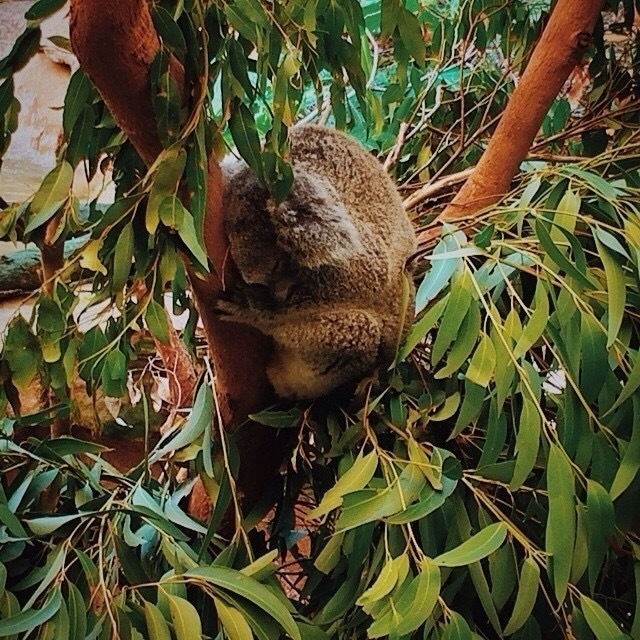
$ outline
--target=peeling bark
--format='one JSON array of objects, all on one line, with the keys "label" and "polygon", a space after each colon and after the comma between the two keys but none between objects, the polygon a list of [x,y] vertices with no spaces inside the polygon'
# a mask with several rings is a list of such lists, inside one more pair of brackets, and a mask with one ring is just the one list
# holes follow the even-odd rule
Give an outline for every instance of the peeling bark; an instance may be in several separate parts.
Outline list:
[{"label": "peeling bark", "polygon": [[489,143],[473,174],[440,216],[440,221],[449,221],[472,215],[496,202],[509,191],[510,183],[530,148],[545,116],[575,66],[579,64],[589,44],[598,17],[604,5],[604,0],[558,0],[552,12],[548,23]]}]

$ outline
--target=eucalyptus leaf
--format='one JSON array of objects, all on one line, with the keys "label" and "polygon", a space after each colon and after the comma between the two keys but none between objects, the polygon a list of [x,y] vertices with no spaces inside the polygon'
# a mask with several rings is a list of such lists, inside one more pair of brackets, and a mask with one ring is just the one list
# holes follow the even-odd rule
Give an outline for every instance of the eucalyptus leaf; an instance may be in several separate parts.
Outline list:
[{"label": "eucalyptus leaf", "polygon": [[60,608],[62,602],[62,598],[59,589],[54,589],[45,603],[40,609],[29,609],[0,620],[0,637],[5,637],[32,631],[54,616]]},{"label": "eucalyptus leaf", "polygon": [[197,610],[188,600],[174,595],[168,595],[168,601],[174,630],[178,640],[191,640],[194,638],[202,637],[202,624]]},{"label": "eucalyptus leaf", "polygon": [[30,215],[25,230],[25,234],[33,231],[50,220],[69,197],[74,174],[73,169],[68,162],[61,162],[45,177],[40,187],[34,196],[29,208]]},{"label": "eucalyptus leaf", "polygon": [[438,556],[433,560],[438,566],[447,567],[455,567],[468,565],[476,562],[489,555],[502,545],[507,536],[507,529],[504,523],[500,522],[489,525],[461,544],[457,547],[446,552]]},{"label": "eucalyptus leaf", "polygon": [[540,569],[536,561],[530,557],[526,557],[523,562],[519,582],[518,592],[511,615],[504,629],[504,635],[511,635],[522,627],[529,618],[533,609],[537,597],[540,584]]},{"label": "eucalyptus leaf", "polygon": [[571,568],[576,531],[576,519],[574,499],[575,482],[572,469],[564,451],[557,444],[551,444],[548,461],[547,478],[547,487],[549,499],[549,512],[546,530],[546,548],[550,555],[550,572],[556,596],[559,602],[563,602],[566,594]]},{"label": "eucalyptus leaf", "polygon": [[284,630],[295,640],[301,640],[300,633],[290,613],[282,603],[268,588],[257,581],[241,573],[225,567],[201,567],[187,571],[184,576],[189,579],[203,580],[208,583],[246,598],[268,614],[281,625]]}]

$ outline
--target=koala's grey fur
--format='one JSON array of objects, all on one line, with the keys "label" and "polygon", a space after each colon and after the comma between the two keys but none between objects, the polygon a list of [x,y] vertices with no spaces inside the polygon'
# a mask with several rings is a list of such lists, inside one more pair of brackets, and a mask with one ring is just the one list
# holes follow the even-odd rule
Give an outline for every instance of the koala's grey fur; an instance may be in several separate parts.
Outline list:
[{"label": "koala's grey fur", "polygon": [[[291,160],[294,176],[293,187],[284,202],[276,206],[267,191],[247,166],[237,161],[222,163],[225,175],[224,218],[232,258],[243,280],[228,290],[228,300],[220,302],[220,309],[229,319],[254,326],[274,340],[274,354],[266,372],[277,394],[283,397],[312,398],[324,395],[342,384],[354,381],[372,371],[377,364],[390,362],[399,341],[411,322],[413,311],[413,287],[410,273],[405,277],[406,261],[417,248],[414,231],[393,183],[379,163],[354,140],[328,127],[301,126],[291,129]],[[409,283],[410,296],[402,295]]]}]

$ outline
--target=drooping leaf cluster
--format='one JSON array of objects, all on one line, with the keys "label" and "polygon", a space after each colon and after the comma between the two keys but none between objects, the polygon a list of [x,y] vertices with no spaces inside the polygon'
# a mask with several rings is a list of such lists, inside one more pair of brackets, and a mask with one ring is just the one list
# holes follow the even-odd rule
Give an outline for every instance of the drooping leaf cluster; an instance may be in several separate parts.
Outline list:
[{"label": "drooping leaf cluster", "polygon": [[[124,476],[96,459],[99,450],[72,440],[5,444],[0,519],[2,523],[0,629],[6,636],[38,630],[42,637],[110,637],[115,627],[126,637],[182,638],[223,633],[230,638],[416,638],[540,637],[616,638],[640,635],[640,571],[637,528],[640,452],[640,343],[637,314],[640,274],[638,88],[633,70],[640,54],[628,20],[635,5],[626,1],[618,14],[605,11],[588,60],[588,83],[557,97],[511,196],[473,227],[447,227],[418,265],[417,317],[393,367],[346,406],[282,407],[253,416],[258,422],[296,435],[292,459],[265,534],[260,510],[233,524],[237,459],[233,438],[221,436],[213,449],[212,396],[204,385],[182,430],[170,431],[148,457],[166,473],[154,480],[141,467]],[[65,139],[58,164],[28,204],[17,203],[0,213],[3,233],[43,242],[42,228],[54,219],[57,238],[87,233],[87,246],[72,259],[91,277],[91,302],[118,308],[98,325],[82,325],[79,288],[58,280],[51,296],[40,296],[31,320],[16,319],[5,334],[0,372],[7,397],[24,390],[37,375],[56,391],[59,403],[46,417],[69,406],[66,391],[75,370],[92,388],[116,396],[124,393],[136,335],[144,324],[161,341],[169,330],[162,295],[171,289],[175,308],[189,310],[191,334],[195,327],[180,250],[203,270],[208,264],[197,233],[205,208],[206,158],[227,141],[280,196],[289,186],[285,130],[301,117],[334,121],[386,157],[399,180],[433,179],[475,164],[539,34],[549,2],[498,2],[494,0],[319,2],[157,2],[153,18],[164,48],[153,66],[152,93],[164,152],[147,171],[80,70],[73,76],[65,105]],[[106,209],[94,202],[84,217],[71,192],[71,170],[83,162],[91,174],[105,165],[113,164],[117,200]],[[198,523],[179,504],[189,487],[178,480],[178,466],[199,474],[214,504],[210,522]],[[9,73],[28,54],[34,25],[3,64],[5,140],[16,123]],[[170,55],[183,63],[191,94],[185,103],[170,75]],[[19,415],[1,423],[8,435],[35,419]],[[42,0],[34,5],[32,20],[58,5]],[[217,536],[231,527],[231,542]]]}]

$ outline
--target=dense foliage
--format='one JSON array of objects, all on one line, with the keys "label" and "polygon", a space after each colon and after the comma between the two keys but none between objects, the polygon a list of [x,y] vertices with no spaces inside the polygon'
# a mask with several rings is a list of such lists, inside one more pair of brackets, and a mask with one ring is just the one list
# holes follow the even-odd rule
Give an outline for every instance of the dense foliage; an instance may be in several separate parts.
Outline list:
[{"label": "dense foliage", "polygon": [[[327,120],[349,130],[383,158],[408,193],[418,183],[470,168],[477,161],[541,30],[549,2],[485,0],[222,2],[155,2],[153,19],[165,47],[153,64],[154,102],[164,152],[147,172],[81,69],[70,78],[58,164],[27,203],[13,203],[0,212],[0,236],[43,244],[45,226],[58,238],[87,236],[49,292],[40,293],[30,319],[15,318],[4,334],[0,373],[2,487],[0,491],[0,637],[75,638],[281,638],[391,638],[574,637],[582,640],[640,636],[640,554],[637,505],[640,486],[640,338],[637,312],[640,275],[640,170],[638,44],[632,1],[606,9],[590,53],[587,82],[558,97],[510,196],[499,206],[457,227],[447,226],[417,261],[417,318],[393,368],[362,384],[353,399],[266,410],[255,418],[293,437],[290,465],[269,496],[276,504],[265,522],[259,508],[242,520],[238,512],[233,477],[238,461],[233,435],[220,433],[208,370],[188,419],[173,424],[139,467],[123,475],[100,459],[101,446],[68,438],[20,441],[21,430],[70,411],[69,389],[78,374],[92,392],[121,397],[137,384],[127,377],[143,325],[161,342],[169,335],[163,295],[171,290],[174,312],[190,315],[184,338],[193,347],[196,320],[179,251],[206,270],[207,259],[197,234],[204,212],[205,157],[231,143],[280,198],[292,180],[286,160],[286,128],[299,119]],[[38,21],[63,3],[39,0],[28,13],[29,26],[0,66],[0,151],[5,149],[18,122],[11,75],[32,55],[39,41]],[[94,201],[84,217],[71,188],[74,167],[84,162],[90,175],[108,164],[112,163],[117,199],[105,210]],[[196,522],[180,504],[192,484],[182,469],[201,477],[215,505],[210,523]],[[53,391],[57,403],[41,414],[25,416],[8,409],[36,378]],[[186,110],[169,73],[169,54],[181,59],[196,89]],[[438,201],[416,211],[416,227],[429,221]],[[100,322],[87,325],[82,316],[98,308]],[[73,263],[82,268],[82,281],[66,277]],[[146,417],[154,410],[139,384]],[[181,183],[189,194],[186,208],[178,196]]]}]

